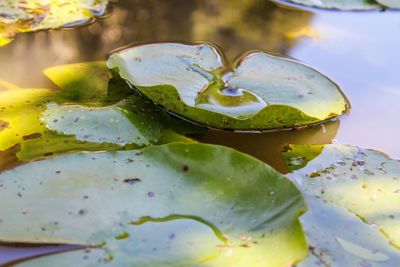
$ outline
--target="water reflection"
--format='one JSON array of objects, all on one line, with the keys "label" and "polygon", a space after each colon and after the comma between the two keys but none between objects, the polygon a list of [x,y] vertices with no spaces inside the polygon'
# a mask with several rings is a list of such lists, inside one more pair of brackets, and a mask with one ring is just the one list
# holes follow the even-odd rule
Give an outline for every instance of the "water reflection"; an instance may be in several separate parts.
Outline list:
[{"label": "water reflection", "polygon": [[201,141],[203,142],[223,145],[228,146],[249,154],[269,164],[279,171],[284,173],[288,171],[282,158],[281,151],[282,147],[288,144],[322,144],[331,143],[335,137],[340,125],[340,121],[335,121],[300,131],[296,130],[260,133],[238,133],[215,130],[209,130]]},{"label": "water reflection", "polygon": [[68,30],[20,34],[13,43],[0,49],[0,78],[16,84],[22,87],[47,87],[51,85],[41,73],[43,69],[55,65],[83,61],[104,59],[109,51],[130,43],[162,41],[206,41],[213,42],[223,47],[229,60],[250,49],[260,49],[269,51],[279,54],[287,54],[288,50],[295,45],[297,39],[286,35],[287,32],[295,32],[308,25],[312,17],[310,12],[292,9],[285,9],[265,0],[232,0],[228,1],[220,0],[198,0],[194,1],[178,0],[161,1],[157,0],[121,0],[115,7],[113,13],[110,17],[78,30]]},{"label": "water reflection", "polygon": [[399,116],[400,112],[400,55],[399,51],[400,43],[400,12],[362,12],[360,13],[319,11],[313,19],[310,25],[320,36],[316,39],[306,38],[299,42],[297,46],[289,52],[289,55],[304,61],[322,71],[341,85],[344,91],[351,101],[352,109],[350,116],[342,120],[341,127],[336,138],[339,143],[349,144],[381,150],[396,158],[400,158],[399,126],[400,122]]}]

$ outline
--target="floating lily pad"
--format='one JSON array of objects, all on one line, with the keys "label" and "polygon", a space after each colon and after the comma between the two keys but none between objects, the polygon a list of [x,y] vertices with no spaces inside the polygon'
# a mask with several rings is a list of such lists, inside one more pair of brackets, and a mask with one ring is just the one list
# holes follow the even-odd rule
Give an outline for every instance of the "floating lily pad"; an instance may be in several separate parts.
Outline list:
[{"label": "floating lily pad", "polygon": [[5,0],[0,2],[0,46],[10,43],[18,32],[29,32],[41,30],[54,29],[65,27],[70,27],[89,23],[97,17],[104,15],[106,11],[108,0],[72,0],[68,1],[58,0]]},{"label": "floating lily pad", "polygon": [[263,52],[253,52],[241,58],[233,67],[232,71],[223,63],[223,57],[216,47],[209,44],[188,45],[173,43],[162,43],[137,46],[112,54],[107,63],[109,68],[118,70],[121,77],[127,80],[141,92],[157,104],[162,106],[169,111],[187,119],[216,128],[246,130],[293,128],[317,123],[334,118],[348,111],[348,102],[336,84],[317,71],[294,60],[273,56]]},{"label": "floating lily pad", "polygon": [[283,1],[309,6],[327,9],[350,10],[371,10],[383,8],[373,0],[317,0],[285,0]]},{"label": "floating lily pad", "polygon": [[283,154],[289,168],[295,171],[290,176],[296,183],[304,194],[311,210],[301,217],[301,221],[309,241],[310,251],[310,257],[298,266],[395,266],[400,260],[400,253],[398,249],[400,240],[400,223],[398,210],[400,189],[400,162],[389,158],[380,152],[343,145],[309,146],[299,145],[293,145]]},{"label": "floating lily pad", "polygon": [[130,149],[160,143],[178,141],[192,141],[183,135],[188,133],[199,132],[198,128],[183,122],[178,122],[156,108],[152,103],[141,96],[134,93],[123,79],[110,78],[111,74],[103,62],[91,62],[70,65],[53,67],[44,72],[62,89],[58,91],[46,89],[18,89],[12,88],[5,91],[0,91],[0,151],[6,151],[14,146],[19,160],[26,161],[56,154],[74,151]]},{"label": "floating lily pad", "polygon": [[317,267],[324,266],[335,267],[350,266],[387,267],[396,266],[400,259],[400,254],[397,248],[393,247],[379,230],[373,225],[366,224],[356,215],[349,212],[346,208],[326,203],[315,197],[310,195],[305,195],[309,209],[309,211],[301,217],[301,223],[306,234],[309,248],[309,254],[307,258],[296,265],[298,267]]},{"label": "floating lily pad", "polygon": [[60,254],[27,262],[24,266],[68,266],[73,262],[75,266],[109,265],[114,266],[270,266],[286,267],[302,259],[307,251],[304,236],[297,218],[306,208],[301,194],[289,180],[262,162],[229,148],[203,144],[174,143],[161,146],[151,146],[142,150],[95,153],[78,153],[31,163],[0,174],[1,187],[0,202],[4,204],[0,210],[1,225],[0,230],[0,240],[8,242],[51,243],[65,243],[91,246],[90,252],[80,251]]},{"label": "floating lily pad", "polygon": [[340,0],[285,0],[283,1],[309,6],[326,9],[349,10],[374,10],[387,8],[400,9],[400,1],[398,0]]},{"label": "floating lily pad", "polygon": [[[86,119],[87,124],[86,128],[80,127],[78,123],[72,124],[66,132],[62,132],[63,127],[68,123],[68,110],[75,106],[57,106],[57,103],[62,103],[68,100],[59,97],[55,91],[44,89],[20,89],[0,92],[0,151],[6,150],[16,145],[20,146],[16,154],[21,161],[26,161],[55,154],[71,151],[115,149],[121,149],[123,145],[132,144],[136,148],[148,143],[149,141],[137,139],[143,137],[138,129],[143,129],[142,120],[136,128],[137,121],[128,119],[128,115],[116,107],[102,108],[110,113],[116,109],[114,116],[111,114],[107,117],[102,118],[103,112],[81,112],[79,116],[91,115],[91,117]],[[134,136],[131,140],[123,142],[118,139],[118,129],[122,128],[131,131],[125,135]],[[109,134],[101,137],[93,136],[93,132],[105,134]],[[153,130],[159,135],[160,131],[160,127],[154,127]],[[46,126],[46,119],[51,118],[50,126]],[[114,133],[108,128],[112,126],[115,128]],[[61,120],[56,128],[53,124],[57,124],[58,120]],[[86,135],[91,135],[84,141]],[[65,110],[65,114],[60,111]],[[148,120],[153,120],[149,116]],[[58,107],[58,113],[55,112]],[[155,142],[158,140],[151,140]]]}]

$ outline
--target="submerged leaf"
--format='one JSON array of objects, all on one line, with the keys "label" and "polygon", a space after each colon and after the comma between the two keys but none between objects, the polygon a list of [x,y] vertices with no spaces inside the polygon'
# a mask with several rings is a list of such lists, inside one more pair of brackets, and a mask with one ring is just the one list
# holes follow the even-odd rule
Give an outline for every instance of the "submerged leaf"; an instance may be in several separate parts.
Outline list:
[{"label": "submerged leaf", "polygon": [[131,84],[157,104],[164,106],[167,110],[191,120],[213,127],[245,130],[291,128],[313,124],[339,116],[347,111],[348,105],[346,98],[341,92],[337,85],[317,71],[296,61],[267,54],[263,52],[254,52],[245,56],[234,66],[233,71],[227,72],[221,54],[215,47],[209,44],[188,45],[173,43],[162,43],[137,46],[112,54],[107,63],[109,68],[117,69],[121,77],[128,80]]},{"label": "submerged leaf", "polygon": [[41,30],[54,29],[84,24],[89,22],[95,18],[104,15],[106,11],[108,0],[71,0],[67,1],[59,0],[4,0],[0,2],[0,46],[5,45],[12,41],[14,36],[19,32],[29,32]]},{"label": "submerged leaf", "polygon": [[306,208],[301,194],[290,181],[267,165],[246,155],[225,147],[201,144],[172,143],[167,145],[150,147],[135,151],[73,154],[31,163],[0,174],[0,179],[3,185],[0,202],[5,204],[0,210],[0,216],[3,220],[0,229],[0,240],[10,242],[51,243],[66,243],[96,246],[88,252],[80,251],[60,254],[29,261],[21,266],[79,266],[107,265],[118,266],[255,266],[287,267],[305,257],[306,246],[298,217]]},{"label": "submerged leaf", "polygon": [[[380,152],[350,146],[338,145],[314,146],[292,145],[290,149],[284,152],[284,157],[290,169],[295,170],[290,177],[295,181],[304,194],[311,210],[301,218],[312,249],[310,258],[298,266],[319,266],[317,262],[323,263],[327,266],[395,266],[400,260],[400,253],[397,249],[400,244],[400,217],[398,211],[400,203],[400,162],[389,158]],[[303,162],[297,160],[302,154]],[[314,157],[306,157],[312,153]],[[313,153],[319,150],[319,154]]]}]

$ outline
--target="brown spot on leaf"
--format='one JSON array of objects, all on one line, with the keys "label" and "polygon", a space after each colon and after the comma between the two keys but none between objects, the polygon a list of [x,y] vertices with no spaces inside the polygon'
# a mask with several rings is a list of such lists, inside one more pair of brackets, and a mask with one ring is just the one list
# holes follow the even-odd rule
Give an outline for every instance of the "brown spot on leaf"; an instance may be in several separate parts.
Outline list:
[{"label": "brown spot on leaf", "polygon": [[309,177],[313,178],[321,176],[320,173],[316,172],[314,172],[310,174]]},{"label": "brown spot on leaf", "polygon": [[43,135],[40,133],[34,133],[32,134],[31,134],[23,136],[23,140],[29,140],[39,138]]},{"label": "brown spot on leaf", "polygon": [[4,129],[8,128],[9,124],[8,122],[0,120],[0,131],[4,130]]},{"label": "brown spot on leaf", "polygon": [[125,179],[123,182],[128,184],[131,185],[135,184],[142,181],[141,180],[140,178],[127,178],[129,179]]},{"label": "brown spot on leaf", "polygon": [[16,153],[20,151],[20,144],[17,144],[3,151],[0,151],[0,173],[3,171],[10,169],[11,169],[22,164],[22,163],[18,158],[16,155]]},{"label": "brown spot on leaf", "polygon": [[81,209],[77,212],[79,213],[77,214],[82,216],[87,214],[89,212],[85,209]]},{"label": "brown spot on leaf", "polygon": [[184,165],[183,164],[182,169],[184,172],[188,172],[189,170],[189,166],[188,165]]}]

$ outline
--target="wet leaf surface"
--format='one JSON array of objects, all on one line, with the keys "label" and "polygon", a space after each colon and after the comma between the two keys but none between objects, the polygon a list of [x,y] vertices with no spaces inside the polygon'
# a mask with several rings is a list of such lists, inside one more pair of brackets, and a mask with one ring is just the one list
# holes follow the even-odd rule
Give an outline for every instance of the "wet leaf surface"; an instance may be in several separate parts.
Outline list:
[{"label": "wet leaf surface", "polygon": [[42,30],[55,29],[66,27],[70,27],[85,24],[91,22],[96,17],[103,16],[106,12],[108,0],[72,0],[68,1],[56,0],[31,0],[27,1],[21,0],[5,0],[0,3],[0,46],[10,43],[18,32],[29,32]]},{"label": "wet leaf surface", "polygon": [[231,72],[223,61],[223,56],[216,47],[209,44],[188,45],[173,43],[142,45],[126,49],[111,55],[107,64],[112,69],[117,69],[120,75],[153,101],[174,113],[196,122],[217,128],[246,130],[292,128],[313,124],[334,118],[348,111],[348,102],[336,84],[317,71],[296,61],[270,55],[263,52],[253,52],[242,57],[233,67]]},{"label": "wet leaf surface", "polygon": [[295,171],[289,176],[299,187],[305,196],[311,210],[300,219],[308,237],[310,248],[310,257],[298,266],[396,266],[400,259],[400,254],[398,250],[400,239],[399,231],[400,227],[398,213],[400,186],[400,165],[399,161],[391,159],[380,152],[351,146],[341,145],[310,146],[298,145],[292,145],[284,154],[288,167]]},{"label": "wet leaf surface", "polygon": [[17,266],[71,266],[98,266],[102,265],[121,266],[131,265],[148,266],[287,266],[303,258],[306,252],[306,246],[298,217],[306,208],[301,194],[290,181],[267,165],[251,157],[225,147],[201,144],[175,143],[161,146],[151,146],[142,150],[96,153],[78,153],[31,163],[0,174],[1,188],[0,203],[8,203],[0,209],[1,226],[0,231],[0,241],[42,243],[62,243],[92,245],[88,250],[59,254],[22,263]]},{"label": "wet leaf surface", "polygon": [[[19,161],[28,161],[67,152],[127,149],[131,149],[158,143],[178,141],[192,141],[183,135],[190,133],[199,133],[203,130],[185,123],[177,121],[158,109],[150,102],[143,97],[133,92],[123,80],[113,78],[103,62],[91,62],[70,65],[53,67],[44,72],[62,89],[58,91],[46,89],[13,89],[0,91],[0,152],[8,153],[11,147],[18,146],[18,150],[14,150]],[[10,154],[10,158],[15,158]]]},{"label": "wet leaf surface", "polygon": [[161,124],[157,119],[151,108],[139,107],[136,115],[133,111],[135,111],[137,107],[143,103],[143,99],[139,97],[133,98],[131,96],[130,100],[124,101],[118,105],[105,107],[88,107],[76,105],[49,106],[43,114],[43,120],[48,128],[62,134],[75,136],[76,140],[98,143],[105,143],[116,144],[122,146],[134,143],[139,146],[149,145],[156,142],[160,136],[161,128]]}]

